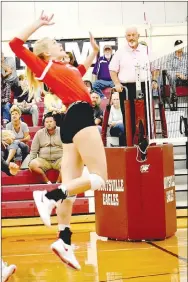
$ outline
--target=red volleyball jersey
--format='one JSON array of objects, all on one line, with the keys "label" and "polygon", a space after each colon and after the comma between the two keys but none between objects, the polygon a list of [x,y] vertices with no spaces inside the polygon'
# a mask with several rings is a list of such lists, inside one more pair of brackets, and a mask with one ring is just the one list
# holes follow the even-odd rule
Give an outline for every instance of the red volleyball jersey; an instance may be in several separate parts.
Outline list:
[{"label": "red volleyball jersey", "polygon": [[85,74],[86,70],[83,65],[79,65],[78,68],[74,67],[70,64],[52,60],[53,61],[45,61],[41,59],[32,52],[23,46],[24,43],[25,42],[18,38],[15,38],[9,42],[10,47],[17,57],[24,61],[25,63],[34,73],[37,79],[45,83],[51,90],[55,94],[61,99],[63,103],[67,106],[74,102],[79,101],[85,101],[91,104],[91,99],[88,91],[81,77]]}]

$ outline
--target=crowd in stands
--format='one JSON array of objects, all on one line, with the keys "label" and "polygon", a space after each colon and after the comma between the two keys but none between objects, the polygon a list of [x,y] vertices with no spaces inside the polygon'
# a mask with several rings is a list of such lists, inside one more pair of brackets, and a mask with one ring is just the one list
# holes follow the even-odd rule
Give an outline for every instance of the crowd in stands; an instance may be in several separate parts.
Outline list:
[{"label": "crowd in stands", "polygon": [[[34,98],[30,97],[26,75],[22,74],[18,76],[16,70],[16,66],[13,58],[5,57],[2,53],[1,66],[1,116],[2,132],[1,151],[3,166],[8,167],[4,170],[8,175],[9,167],[13,169],[21,166],[27,157],[27,166],[30,170],[41,175],[44,183],[50,183],[46,175],[46,171],[52,168],[59,171],[59,175],[56,183],[61,182],[60,168],[63,149],[60,137],[60,125],[66,111],[66,107],[59,98],[55,95],[46,87],[44,93],[39,89]],[[109,88],[113,88],[114,84],[111,78],[109,70],[109,65],[113,57],[112,47],[108,45],[104,45],[104,55],[98,58],[93,69],[93,81],[85,80],[84,82],[91,96],[92,104],[94,111],[94,121],[100,132],[102,128],[104,109],[100,103],[107,98],[104,93],[104,89]],[[108,124],[108,130],[109,136],[119,137],[119,146],[123,146],[124,142],[125,134],[122,112],[120,106],[119,92],[114,92],[111,101],[111,109]],[[174,79],[175,83],[179,83],[180,80],[187,81],[186,57],[180,48],[175,54],[173,59],[168,67],[176,71]],[[27,113],[32,116],[32,123],[34,127],[39,126],[39,103],[43,103],[43,127],[37,131],[32,141],[30,135],[30,130],[26,122],[24,122],[24,117]],[[152,85],[153,96],[158,96],[159,73],[155,68]],[[78,65],[72,53],[66,52],[67,56],[63,59],[76,68]],[[175,42],[175,46],[183,42],[179,40]],[[139,43],[143,45],[147,45],[144,41]]]}]

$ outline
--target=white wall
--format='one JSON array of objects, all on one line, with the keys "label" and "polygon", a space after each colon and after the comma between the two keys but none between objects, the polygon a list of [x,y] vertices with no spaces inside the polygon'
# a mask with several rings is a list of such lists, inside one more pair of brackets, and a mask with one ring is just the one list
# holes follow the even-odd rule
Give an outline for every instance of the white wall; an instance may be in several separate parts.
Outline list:
[{"label": "white wall", "polygon": [[43,29],[35,34],[34,39],[45,35],[68,38],[75,37],[86,37],[89,29],[93,30],[96,37],[98,32],[101,29],[102,36],[106,36],[106,28],[110,31],[111,28],[118,27],[124,27],[130,25],[142,25],[144,22],[144,12],[145,10],[147,21],[153,25],[158,25],[186,23],[185,21],[187,16],[187,2],[143,2],[123,2],[119,1],[109,2],[104,1],[96,2],[47,2],[2,2],[2,41],[8,40],[18,32],[23,27],[39,16],[42,9],[43,9],[48,13],[54,13],[56,24],[52,27]]},{"label": "white wall", "polygon": [[43,8],[47,14],[55,13],[54,19],[56,24],[50,27],[43,27],[32,36],[31,39],[38,39],[45,36],[54,37],[58,39],[63,38],[87,38],[89,29],[95,37],[118,37],[118,47],[123,45],[125,41],[124,35],[126,27],[136,25],[140,32],[142,40],[146,40],[145,36],[144,11],[146,12],[147,21],[150,25],[148,32],[148,41],[150,48],[151,58],[155,59],[169,52],[173,48],[174,42],[178,39],[182,39],[186,44],[187,40],[187,24],[186,20],[187,12],[187,2],[143,2],[123,2],[119,1],[109,2],[106,1],[102,2],[49,2],[2,2],[2,48],[5,56],[13,56],[7,42],[13,37],[24,27],[38,17]]}]

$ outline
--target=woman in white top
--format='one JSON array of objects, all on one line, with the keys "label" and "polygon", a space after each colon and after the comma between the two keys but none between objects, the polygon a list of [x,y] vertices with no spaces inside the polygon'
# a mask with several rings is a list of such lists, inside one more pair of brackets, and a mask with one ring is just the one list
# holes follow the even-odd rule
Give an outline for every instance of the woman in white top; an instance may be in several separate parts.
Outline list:
[{"label": "woman in white top", "polygon": [[59,127],[64,116],[65,110],[66,112],[66,108],[65,106],[62,102],[56,95],[49,93],[47,93],[44,98],[44,117],[48,112],[52,112],[53,115],[55,119],[57,127],[58,125]]},{"label": "woman in white top", "polygon": [[124,146],[125,142],[125,135],[124,131],[123,118],[120,106],[119,92],[114,92],[116,93],[112,94],[112,103],[110,112],[109,119],[108,123],[110,127],[110,135],[114,137],[119,137],[119,144],[120,146]]}]

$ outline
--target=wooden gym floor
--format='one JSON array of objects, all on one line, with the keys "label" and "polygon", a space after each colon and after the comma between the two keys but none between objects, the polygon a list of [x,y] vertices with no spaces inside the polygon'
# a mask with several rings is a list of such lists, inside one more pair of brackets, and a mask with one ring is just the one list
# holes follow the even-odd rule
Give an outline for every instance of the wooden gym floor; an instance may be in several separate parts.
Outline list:
[{"label": "wooden gym floor", "polygon": [[[174,236],[163,241],[143,242],[122,242],[106,240],[106,238],[99,238],[95,232],[95,224],[92,222],[78,223],[72,224],[72,229],[74,233],[72,237],[76,256],[82,267],[81,271],[74,271],[63,264],[56,255],[51,252],[50,247],[51,243],[56,240],[56,227],[54,226],[50,229],[40,225],[22,227],[4,227],[2,231],[2,255],[4,260],[10,264],[17,264],[17,271],[8,282],[105,282],[109,281],[114,282],[122,282],[126,281],[141,282],[183,282],[187,281],[187,218],[185,217],[178,221],[178,230]],[[8,223],[2,222],[4,226]],[[11,225],[9,221],[8,225]]]}]

